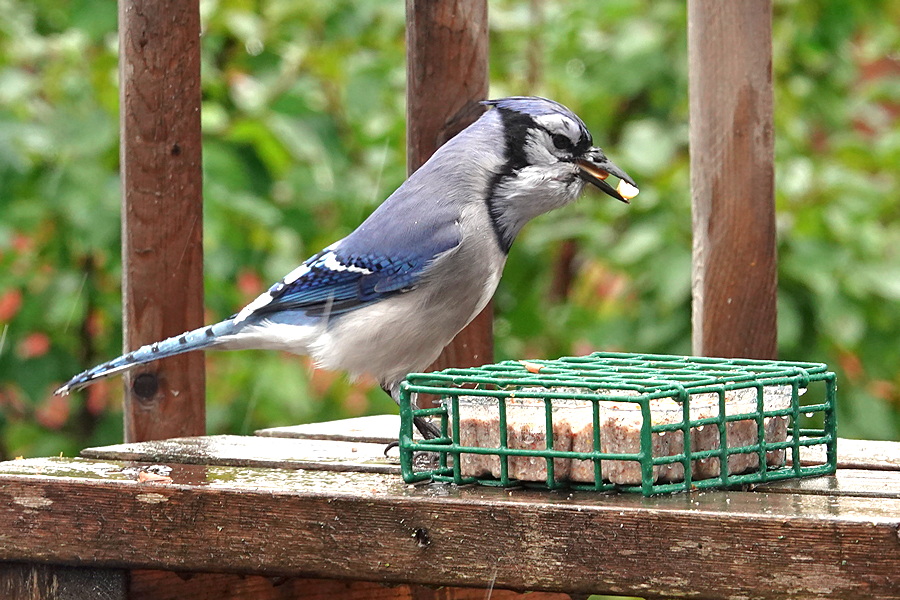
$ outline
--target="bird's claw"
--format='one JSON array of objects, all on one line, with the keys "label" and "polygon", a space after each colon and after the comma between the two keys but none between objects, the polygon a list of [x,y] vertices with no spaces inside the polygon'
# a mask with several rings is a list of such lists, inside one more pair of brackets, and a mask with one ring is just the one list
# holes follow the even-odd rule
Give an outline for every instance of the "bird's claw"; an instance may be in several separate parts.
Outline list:
[{"label": "bird's claw", "polygon": [[387,457],[389,452],[393,449],[399,447],[399,441],[392,441],[385,446],[384,451],[384,456]]}]

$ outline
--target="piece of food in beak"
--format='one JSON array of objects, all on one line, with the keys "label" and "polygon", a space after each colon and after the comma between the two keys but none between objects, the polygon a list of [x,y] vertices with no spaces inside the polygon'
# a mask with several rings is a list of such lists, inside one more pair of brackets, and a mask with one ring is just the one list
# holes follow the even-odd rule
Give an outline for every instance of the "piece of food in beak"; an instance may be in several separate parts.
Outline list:
[{"label": "piece of food in beak", "polygon": [[617,189],[618,193],[626,200],[630,200],[639,194],[639,189],[631,184],[624,180],[620,180]]},{"label": "piece of food in beak", "polygon": [[[610,196],[626,203],[639,192],[631,177],[601,154],[600,160],[578,159],[575,164],[580,168],[578,174],[581,179],[597,187]],[[614,188],[605,181],[611,173],[620,179],[618,190]]]}]

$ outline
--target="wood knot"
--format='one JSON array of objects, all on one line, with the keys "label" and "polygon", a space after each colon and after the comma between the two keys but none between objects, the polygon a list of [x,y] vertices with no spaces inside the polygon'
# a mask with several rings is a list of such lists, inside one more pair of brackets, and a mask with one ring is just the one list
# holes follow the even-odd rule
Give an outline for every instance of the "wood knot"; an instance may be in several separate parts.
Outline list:
[{"label": "wood knot", "polygon": [[143,400],[148,400],[154,397],[157,393],[159,389],[159,383],[157,375],[153,373],[141,373],[135,377],[132,383],[132,391],[137,397]]},{"label": "wood knot", "polygon": [[414,530],[412,536],[416,542],[418,547],[423,548],[427,547],[431,544],[431,540],[429,535],[427,529],[422,528],[418,528]]}]

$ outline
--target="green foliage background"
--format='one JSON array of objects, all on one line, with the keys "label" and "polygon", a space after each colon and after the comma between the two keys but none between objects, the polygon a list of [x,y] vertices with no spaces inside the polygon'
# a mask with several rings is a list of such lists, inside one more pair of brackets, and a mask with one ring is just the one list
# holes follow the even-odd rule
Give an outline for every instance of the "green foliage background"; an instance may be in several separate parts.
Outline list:
[{"label": "green foliage background", "polygon": [[[496,301],[498,358],[549,357],[598,349],[690,353],[690,234],[685,3],[679,0],[596,0],[528,2],[491,1],[491,95],[540,94],[562,101],[583,117],[599,143],[641,183],[642,193],[630,207],[591,194],[575,207],[541,218],[527,228],[513,249]],[[121,440],[121,387],[116,381],[66,399],[51,398],[51,390],[70,375],[121,350],[115,4],[82,0],[0,0],[0,457],[64,453]],[[404,179],[404,5],[395,1],[203,0],[203,55],[206,289],[209,320],[224,318],[317,249],[348,233]],[[779,253],[779,351],[783,358],[827,362],[839,372],[842,436],[900,440],[900,234],[898,194],[900,83],[898,63],[900,4],[886,0],[781,0],[775,3],[776,146]],[[395,410],[371,382],[349,383],[342,376],[312,371],[303,359],[271,353],[244,352],[209,355],[209,431],[247,433],[255,428]]]}]

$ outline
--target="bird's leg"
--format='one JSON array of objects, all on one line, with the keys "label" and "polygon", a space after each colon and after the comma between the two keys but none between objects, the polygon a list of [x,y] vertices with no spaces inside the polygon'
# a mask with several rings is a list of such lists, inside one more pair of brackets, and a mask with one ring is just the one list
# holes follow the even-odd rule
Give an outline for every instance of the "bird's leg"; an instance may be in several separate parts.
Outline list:
[{"label": "bird's leg", "polygon": [[431,421],[423,417],[414,417],[414,424],[419,432],[422,434],[425,439],[433,439],[440,436],[440,431],[437,425],[436,425]]},{"label": "bird's leg", "polygon": [[[414,424],[416,428],[422,435],[426,439],[433,439],[440,436],[440,431],[437,425],[423,417],[414,417]],[[399,389],[397,385],[390,386],[386,384],[382,384],[382,388],[398,405],[400,404]],[[393,442],[388,448],[389,449],[395,446]],[[419,408],[417,407],[414,402],[414,407]]]}]

